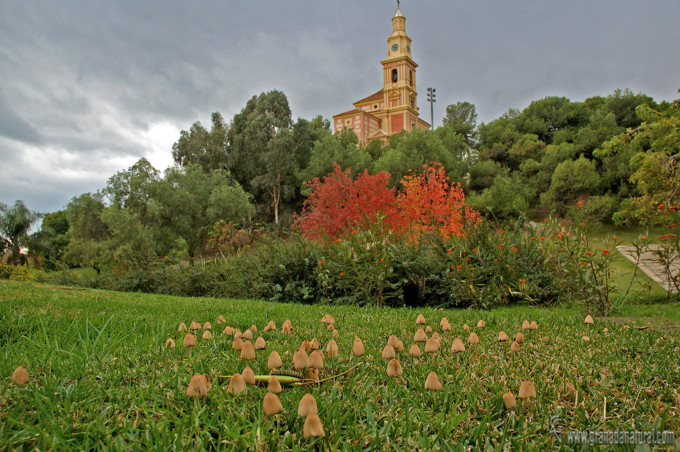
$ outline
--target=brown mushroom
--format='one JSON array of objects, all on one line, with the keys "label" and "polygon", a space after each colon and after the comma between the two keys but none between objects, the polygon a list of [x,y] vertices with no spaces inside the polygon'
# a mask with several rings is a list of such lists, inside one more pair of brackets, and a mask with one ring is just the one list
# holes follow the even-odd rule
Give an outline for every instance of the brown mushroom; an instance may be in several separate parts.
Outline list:
[{"label": "brown mushroom", "polygon": [[410,348],[409,353],[409,354],[415,358],[418,358],[422,356],[422,353],[418,345],[416,344],[415,344]]},{"label": "brown mushroom", "polygon": [[416,324],[420,325],[424,325],[426,324],[426,320],[424,316],[421,314],[419,314],[416,321]]},{"label": "brown mushroom", "polygon": [[219,324],[217,325],[222,324],[226,323],[226,322],[225,318],[221,315],[219,315],[217,323]]},{"label": "brown mushroom", "polygon": [[267,367],[271,370],[280,368],[282,365],[282,361],[280,356],[278,352],[276,351],[272,351],[269,356],[268,358]]},{"label": "brown mushroom", "polygon": [[24,366],[20,366],[15,369],[12,375],[12,379],[14,383],[20,386],[24,386],[28,383],[30,379],[28,371]]},{"label": "brown mushroom", "polygon": [[205,330],[202,336],[203,339],[207,340],[211,340],[212,338],[212,336],[210,330]]},{"label": "brown mushroom", "polygon": [[310,362],[309,357],[303,348],[298,348],[298,350],[294,353],[293,358],[293,365],[296,370],[300,370],[305,369],[310,367]]},{"label": "brown mushroom", "polygon": [[455,338],[452,344],[450,352],[451,351],[452,353],[465,352],[466,350],[464,344],[460,338]]},{"label": "brown mushroom", "polygon": [[427,390],[434,391],[438,391],[442,390],[442,385],[439,378],[435,372],[430,372],[427,377],[425,384],[425,389]]},{"label": "brown mushroom", "polygon": [[276,414],[283,412],[283,408],[281,402],[275,394],[268,392],[265,396],[263,400],[263,411],[266,416],[270,417]]},{"label": "brown mushroom", "polygon": [[327,345],[326,350],[326,355],[328,358],[332,358],[338,355],[338,346],[335,340],[331,339]]},{"label": "brown mushroom", "polygon": [[397,377],[402,375],[403,371],[402,367],[400,363],[397,359],[393,359],[388,363],[387,370],[387,375],[391,377]]},{"label": "brown mushroom", "polygon": [[303,430],[303,435],[305,439],[312,437],[325,437],[325,433],[320,419],[317,414],[312,413],[306,417]]},{"label": "brown mushroom", "polygon": [[321,351],[319,350],[313,350],[311,354],[309,356],[310,367],[314,369],[324,369],[323,355]]},{"label": "brown mushroom", "polygon": [[267,388],[269,392],[274,393],[280,393],[282,392],[282,388],[280,383],[278,379],[274,376],[273,376],[269,379]]},{"label": "brown mushroom", "polygon": [[521,348],[519,343],[515,341],[513,341],[513,343],[511,345],[511,351],[514,352],[519,352]]},{"label": "brown mushroom", "polygon": [[585,319],[585,323],[588,324],[593,324],[594,322],[594,320],[592,316],[591,315],[587,315]]},{"label": "brown mushroom", "polygon": [[210,322],[206,321],[203,326],[203,329],[208,330],[212,329],[211,328],[211,326]]},{"label": "brown mushroom", "polygon": [[395,351],[393,347],[391,345],[387,344],[384,348],[382,352],[382,359],[391,359],[395,358]]},{"label": "brown mushroom", "polygon": [[498,339],[499,342],[504,342],[509,340],[509,338],[507,334],[503,331],[502,330],[499,334]]},{"label": "brown mushroom", "polygon": [[255,383],[255,375],[253,370],[249,366],[245,366],[247,367],[242,371],[241,375],[242,375],[246,384],[250,385],[254,385]]},{"label": "brown mushroom", "polygon": [[169,338],[166,341],[165,346],[168,347],[168,346],[172,349],[174,349],[176,345],[173,339]]},{"label": "brown mushroom", "polygon": [[187,330],[187,327],[185,323],[181,322],[178,327],[178,332],[181,333]]},{"label": "brown mushroom", "polygon": [[260,336],[260,337],[257,338],[254,344],[254,348],[257,350],[262,350],[266,348],[266,342],[264,338]]},{"label": "brown mushroom", "polygon": [[237,373],[232,376],[229,383],[227,391],[228,393],[233,395],[237,395],[242,392],[246,389],[246,383],[244,377],[240,374]]},{"label": "brown mushroom", "polygon": [[516,407],[516,400],[514,395],[510,392],[506,392],[503,396],[503,399],[506,410],[508,410],[512,409]]},{"label": "brown mushroom", "polygon": [[183,346],[186,347],[191,347],[196,345],[196,337],[192,334],[187,334],[184,338],[183,342]]},{"label": "brown mushroom", "polygon": [[469,337],[468,342],[471,345],[475,345],[480,343],[479,338],[476,333],[472,332]]},{"label": "brown mushroom", "polygon": [[191,379],[186,393],[188,397],[206,397],[211,388],[211,384],[209,378],[206,374],[200,374],[196,373]]},{"label": "brown mushroom", "polygon": [[358,357],[362,356],[365,352],[365,350],[362,341],[357,337],[355,337],[355,338],[352,349],[353,354],[357,357]]},{"label": "brown mushroom", "polygon": [[440,342],[433,338],[431,338],[426,341],[425,350],[424,348],[425,353],[435,353],[439,351],[440,346]]},{"label": "brown mushroom", "polygon": [[240,359],[248,361],[253,360],[254,360],[256,356],[253,344],[248,340],[246,340],[243,344],[241,349],[240,358]]},{"label": "brown mushroom", "polygon": [[306,393],[301,399],[298,406],[298,416],[304,418],[311,414],[318,414],[318,409],[316,401],[312,394]]},{"label": "brown mushroom", "polygon": [[416,332],[414,336],[414,342],[426,342],[427,340],[427,336],[423,329],[419,328]]},{"label": "brown mushroom", "polygon": [[533,384],[530,380],[526,380],[521,384],[518,397],[523,400],[530,398],[537,398],[536,390]]}]

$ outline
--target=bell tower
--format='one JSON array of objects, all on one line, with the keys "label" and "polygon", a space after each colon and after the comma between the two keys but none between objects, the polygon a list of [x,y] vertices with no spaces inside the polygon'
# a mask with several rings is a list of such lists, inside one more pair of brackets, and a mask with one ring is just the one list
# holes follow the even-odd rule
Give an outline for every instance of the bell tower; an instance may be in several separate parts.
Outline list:
[{"label": "bell tower", "polygon": [[392,32],[387,40],[388,48],[387,58],[381,62],[383,66],[384,85],[383,89],[385,110],[387,123],[382,126],[387,129],[389,134],[404,130],[413,130],[419,126],[418,115],[416,80],[416,70],[418,66],[412,58],[411,53],[411,40],[406,33],[405,20],[399,5],[392,20]]}]

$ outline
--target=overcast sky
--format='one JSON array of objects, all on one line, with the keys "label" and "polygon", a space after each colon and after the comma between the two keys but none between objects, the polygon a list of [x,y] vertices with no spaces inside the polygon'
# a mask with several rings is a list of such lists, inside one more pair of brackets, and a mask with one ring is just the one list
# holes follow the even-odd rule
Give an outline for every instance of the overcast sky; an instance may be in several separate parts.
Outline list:
[{"label": "overcast sky", "polygon": [[[254,94],[278,88],[287,95],[295,117],[330,116],[351,109],[353,102],[382,88],[381,60],[385,58],[396,0],[308,0],[136,1],[0,0],[0,201],[25,200],[31,209],[47,212],[62,208],[74,196],[104,187],[107,178],[145,156],[161,171],[172,163],[171,147],[181,131],[198,120],[209,126],[211,113],[218,110],[229,121]],[[576,101],[595,95],[608,95],[618,87],[646,93],[658,101],[676,99],[680,81],[680,0],[403,0],[401,5],[418,70],[418,86],[424,120],[430,120],[424,93],[427,86],[436,87],[435,124],[439,125],[446,105],[465,100],[475,104],[481,121],[489,122],[511,108],[524,108],[530,101],[555,94]]]}]

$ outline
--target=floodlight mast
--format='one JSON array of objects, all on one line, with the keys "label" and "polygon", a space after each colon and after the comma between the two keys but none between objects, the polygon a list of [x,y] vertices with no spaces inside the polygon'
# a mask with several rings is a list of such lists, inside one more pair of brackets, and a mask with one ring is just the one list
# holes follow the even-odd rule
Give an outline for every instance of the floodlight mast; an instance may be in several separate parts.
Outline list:
[{"label": "floodlight mast", "polygon": [[433,109],[433,103],[436,102],[436,89],[434,88],[428,87],[427,90],[427,101],[430,103],[431,107],[431,127],[434,131]]}]

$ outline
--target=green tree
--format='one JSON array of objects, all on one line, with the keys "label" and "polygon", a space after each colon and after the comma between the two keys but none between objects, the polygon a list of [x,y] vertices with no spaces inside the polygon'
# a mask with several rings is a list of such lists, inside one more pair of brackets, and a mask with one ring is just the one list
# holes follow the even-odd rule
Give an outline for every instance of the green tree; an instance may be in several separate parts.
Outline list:
[{"label": "green tree", "polygon": [[0,240],[4,253],[1,260],[12,265],[21,265],[27,262],[26,256],[21,253],[21,249],[29,245],[29,233],[31,226],[41,218],[42,214],[28,209],[23,201],[17,200],[13,206],[0,202]]},{"label": "green tree", "polygon": [[245,221],[253,214],[254,208],[250,203],[250,197],[224,170],[215,170],[206,174],[199,165],[190,164],[181,168],[175,167],[167,170],[164,178],[158,183],[151,214],[159,227],[170,233],[175,238],[180,237],[186,244],[188,253],[191,258],[197,256],[204,246],[209,227],[220,220],[237,223]]},{"label": "green tree", "polygon": [[389,147],[385,149],[382,156],[375,162],[374,171],[385,171],[391,173],[391,185],[397,185],[405,175],[414,170],[422,170],[423,165],[432,162],[438,162],[442,164],[449,178],[454,180],[455,172],[459,159],[443,145],[436,133],[431,130],[416,129],[410,132],[402,132],[391,137]]},{"label": "green tree", "polygon": [[103,222],[101,216],[105,207],[103,193],[97,192],[95,193],[86,193],[72,199],[66,207],[69,226],[69,242],[64,252],[63,259],[67,264],[75,266],[91,266],[99,273],[102,265],[107,263],[101,251],[105,241],[110,238],[110,232],[107,225]]},{"label": "green tree", "polygon": [[372,160],[369,154],[358,146],[358,137],[353,130],[348,128],[333,135],[328,134],[314,144],[308,166],[304,170],[300,171],[299,179],[303,184],[317,177],[322,177],[334,172],[334,164],[339,165],[343,170],[351,167],[353,177],[372,166]]},{"label": "green tree", "polygon": [[43,267],[47,269],[52,269],[56,267],[56,263],[61,261],[65,250],[68,245],[70,238],[68,233],[69,227],[67,210],[60,210],[55,212],[49,213],[44,215],[40,230],[31,236],[30,245],[30,249],[39,257],[43,260]]},{"label": "green tree", "polygon": [[219,112],[214,112],[211,117],[212,126],[210,132],[199,122],[195,122],[192,126],[189,131],[181,130],[179,140],[173,144],[172,153],[174,161],[181,166],[185,166],[189,164],[198,164],[206,171],[218,169],[227,169],[228,159],[228,143],[227,138],[228,130],[228,126]]},{"label": "green tree", "polygon": [[443,125],[450,128],[455,133],[462,137],[467,147],[468,153],[468,159],[470,158],[472,151],[475,148],[478,135],[478,127],[477,123],[478,117],[475,105],[468,102],[458,102],[454,104],[446,106],[446,114],[443,120]]},{"label": "green tree", "polygon": [[143,158],[125,171],[118,172],[109,179],[107,186],[102,192],[109,198],[110,204],[120,209],[125,209],[138,217],[142,224],[146,224],[148,220],[148,209],[154,195],[155,187],[159,180],[160,173],[151,164],[147,159]]},{"label": "green tree", "polygon": [[282,201],[294,198],[298,184],[296,176],[299,169],[295,136],[290,129],[292,125],[291,113],[286,96],[281,91],[270,91],[251,98],[241,112],[235,116],[229,134],[229,143],[231,151],[229,168],[236,179],[247,191],[253,194],[258,202],[270,204],[274,215],[274,220],[278,225],[280,205]]},{"label": "green tree", "polygon": [[561,163],[557,166],[552,176],[551,183],[549,190],[542,196],[542,200],[545,205],[556,211],[557,215],[564,215],[566,212],[566,206],[574,203],[580,198],[586,198],[590,195],[597,189],[600,182],[599,175],[593,162],[583,157],[573,161],[569,160]]},{"label": "green tree", "polygon": [[520,214],[525,214],[529,208],[529,204],[525,196],[520,175],[516,172],[513,177],[503,174],[497,176],[490,187],[486,189],[479,195],[474,196],[470,201],[473,207],[481,211],[485,211],[499,218],[504,218]]}]

